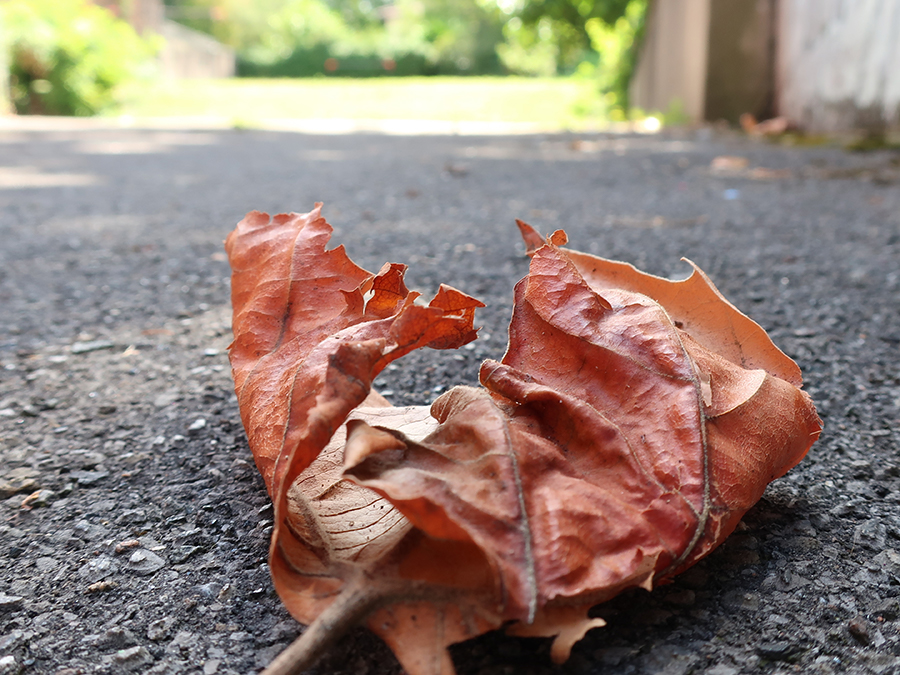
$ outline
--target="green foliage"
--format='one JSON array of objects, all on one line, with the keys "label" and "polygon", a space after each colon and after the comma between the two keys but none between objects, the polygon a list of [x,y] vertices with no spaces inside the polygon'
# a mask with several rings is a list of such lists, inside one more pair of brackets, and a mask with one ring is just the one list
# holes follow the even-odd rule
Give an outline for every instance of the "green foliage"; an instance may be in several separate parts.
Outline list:
[{"label": "green foliage", "polygon": [[490,73],[504,72],[494,47],[502,40],[503,15],[494,3],[483,4],[474,0],[286,0],[169,0],[171,16],[191,27],[208,32],[238,52],[239,74],[272,77],[326,75],[346,76]]},{"label": "green foliage", "polygon": [[17,112],[25,114],[92,115],[114,103],[114,91],[117,86],[137,76],[143,68],[151,67],[152,45],[140,38],[128,24],[117,19],[108,11],[82,0],[10,0],[0,5],[5,33],[3,47],[9,52],[10,80],[10,95]]},{"label": "green foliage", "polygon": [[598,17],[592,18],[585,22],[585,28],[590,38],[592,47],[599,57],[596,70],[600,90],[604,98],[608,113],[612,119],[624,118],[629,109],[628,87],[636,64],[637,51],[643,32],[648,0],[629,0],[622,15],[611,23]]},{"label": "green foliage", "polygon": [[589,23],[599,21],[611,27],[625,12],[630,0],[525,0],[514,15],[521,23],[520,31],[523,36],[532,31],[542,35],[542,42],[554,43],[556,72],[560,74],[574,72],[582,62],[592,60],[592,43],[591,32],[588,27]]},{"label": "green foliage", "polygon": [[510,15],[504,27],[505,42],[498,46],[498,52],[505,66],[513,72],[536,75],[574,74],[578,79],[595,81],[595,92],[585,96],[576,104],[576,112],[582,116],[606,115],[615,119],[625,117],[628,109],[628,86],[634,69],[647,7],[647,0],[504,0],[502,4]]},{"label": "green foliage", "polygon": [[627,110],[627,86],[632,72],[648,0],[253,0],[167,0],[176,11],[174,17],[208,32],[237,50],[240,74],[266,77],[470,74],[521,74],[537,76],[575,74],[594,83],[594,91],[578,105],[584,116]]},{"label": "green foliage", "polygon": [[496,46],[502,39],[503,15],[495,5],[483,5],[475,0],[397,0],[394,5],[397,12],[393,20],[386,23],[387,44],[406,44],[427,57],[430,72],[436,74],[484,74],[501,72],[502,68],[496,52]]},{"label": "green foliage", "polygon": [[503,30],[504,42],[497,46],[497,54],[506,68],[514,73],[542,77],[548,77],[556,74],[561,59],[558,41],[554,39],[552,24],[549,20],[535,25],[526,25],[517,17],[512,17],[505,24]]}]

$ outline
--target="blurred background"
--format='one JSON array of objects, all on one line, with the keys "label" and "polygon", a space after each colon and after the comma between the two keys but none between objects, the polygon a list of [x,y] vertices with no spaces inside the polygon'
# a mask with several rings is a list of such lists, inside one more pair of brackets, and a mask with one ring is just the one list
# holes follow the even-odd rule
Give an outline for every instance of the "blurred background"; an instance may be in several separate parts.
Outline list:
[{"label": "blurred background", "polygon": [[820,133],[863,130],[867,138],[883,138],[900,125],[900,1],[893,0],[412,0],[0,0],[0,105],[7,114],[203,118],[234,126],[264,124],[266,120],[404,119],[488,122],[545,130],[600,128],[627,123],[651,130],[665,124],[728,123],[755,134]]}]

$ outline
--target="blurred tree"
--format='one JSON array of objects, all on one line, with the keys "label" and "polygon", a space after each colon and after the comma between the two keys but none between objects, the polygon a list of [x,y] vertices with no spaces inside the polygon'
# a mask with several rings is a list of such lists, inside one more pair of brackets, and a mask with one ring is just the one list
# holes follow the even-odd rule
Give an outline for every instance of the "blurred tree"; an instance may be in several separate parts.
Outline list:
[{"label": "blurred tree", "polygon": [[385,14],[390,12],[390,7],[394,4],[392,0],[326,0],[327,5],[337,11],[348,25],[353,28],[368,28],[384,24]]},{"label": "blurred tree", "polygon": [[0,48],[7,51],[10,80],[10,96],[17,113],[90,116],[114,104],[117,87],[124,83],[151,75],[154,68],[153,57],[158,46],[155,40],[143,40],[126,21],[118,20],[110,11],[83,0],[8,0],[0,3],[5,35]]},{"label": "blurred tree", "polygon": [[[508,72],[548,76],[579,71],[595,75],[605,68],[602,87],[617,90],[616,101],[623,102],[630,70],[633,38],[639,35],[646,0],[253,0],[165,0],[170,17],[209,33],[238,51],[241,74],[272,76],[422,74],[480,74]],[[623,25],[623,18],[641,16],[639,26],[631,19]]]},{"label": "blurred tree", "polygon": [[587,20],[585,27],[590,37],[592,47],[598,56],[598,61],[590,73],[591,67],[586,64],[583,70],[597,79],[603,99],[603,112],[613,119],[622,119],[628,115],[630,107],[628,92],[630,81],[637,63],[637,56],[644,29],[648,0],[629,0],[624,13],[610,24],[598,17]]},{"label": "blurred tree", "polygon": [[467,73],[479,74],[505,72],[496,52],[496,45],[502,41],[504,16],[495,3],[476,0],[253,0],[166,0],[168,17],[207,33],[238,50],[241,74],[280,76],[307,76],[319,73],[348,75]]},{"label": "blurred tree", "polygon": [[574,71],[581,62],[592,59],[592,39],[588,26],[589,22],[599,20],[610,26],[615,24],[618,19],[624,16],[630,0],[526,0],[516,4],[514,15],[521,23],[514,22],[508,36],[515,32],[523,39],[533,44],[552,44],[556,53],[556,72],[561,74]]},{"label": "blurred tree", "polygon": [[503,25],[506,18],[495,3],[485,3],[474,0],[397,0],[393,5],[393,13],[387,25],[388,39],[409,43],[414,39],[421,44],[419,50],[427,54],[431,71],[437,73],[461,73],[481,74],[502,72],[503,68],[497,54],[497,46],[503,39]]}]

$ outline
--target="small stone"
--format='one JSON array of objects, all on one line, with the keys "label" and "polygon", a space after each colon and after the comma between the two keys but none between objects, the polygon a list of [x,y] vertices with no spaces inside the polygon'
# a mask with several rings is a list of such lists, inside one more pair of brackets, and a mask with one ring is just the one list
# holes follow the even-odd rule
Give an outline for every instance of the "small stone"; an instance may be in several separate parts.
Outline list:
[{"label": "small stone", "polygon": [[102,350],[111,349],[115,346],[112,342],[101,340],[95,340],[93,341],[76,342],[71,345],[70,350],[72,354],[82,354]]},{"label": "small stone", "polygon": [[763,643],[757,646],[755,650],[758,656],[769,661],[788,661],[796,655],[799,651],[798,647],[788,642],[779,641],[775,642]]},{"label": "small stone", "polygon": [[72,471],[68,474],[70,478],[75,480],[79,486],[86,487],[91,487],[109,476],[109,473],[105,471],[96,471],[79,470],[75,471]]},{"label": "small stone", "polygon": [[758,593],[733,591],[726,594],[723,598],[723,602],[725,606],[731,609],[738,609],[746,611],[758,611],[760,599]]},{"label": "small stone", "polygon": [[103,592],[114,589],[117,585],[116,582],[103,580],[92,584],[87,587],[85,591],[88,594],[98,593]]},{"label": "small stone", "polygon": [[48,506],[56,495],[53,491],[46,489],[38,490],[27,496],[21,503],[21,507],[26,509],[44,507]]},{"label": "small stone", "polygon": [[217,672],[219,667],[221,664],[221,660],[217,659],[211,659],[206,661],[204,665],[203,670],[204,675],[213,675]]},{"label": "small stone", "polygon": [[11,655],[0,657],[0,675],[17,675],[22,671],[22,667],[18,662],[15,657]]},{"label": "small stone", "polygon": [[269,644],[286,641],[290,642],[294,640],[300,631],[300,626],[294,620],[285,620],[277,623],[270,629],[266,637],[265,642]]},{"label": "small stone", "polygon": [[140,549],[132,553],[125,565],[125,569],[139,575],[149,575],[154,573],[166,565],[166,561],[158,555],[150,551]]},{"label": "small stone", "polygon": [[900,670],[900,657],[887,653],[869,653],[864,656],[862,660],[867,668],[867,672],[871,672],[875,675],[896,675]]},{"label": "small stone", "polygon": [[181,396],[177,390],[170,390],[155,397],[153,401],[154,406],[158,408],[166,407],[177,401]]},{"label": "small stone", "polygon": [[78,575],[82,578],[92,583],[102,580],[118,571],[119,567],[112,557],[103,555],[91,559],[78,569]]},{"label": "small stone", "polygon": [[199,418],[192,422],[188,428],[189,432],[194,432],[202,430],[207,424],[206,420],[202,418]]},{"label": "small stone", "polygon": [[704,675],[738,675],[739,671],[735,668],[729,665],[725,664],[719,664],[704,671]]},{"label": "small stone", "polygon": [[147,638],[155,642],[162,641],[167,637],[174,622],[173,617],[165,617],[149,624],[147,632]]},{"label": "small stone", "polygon": [[4,653],[13,651],[25,643],[25,633],[21,630],[14,630],[0,639],[0,653]]},{"label": "small stone", "polygon": [[879,551],[884,550],[887,539],[887,527],[880,519],[870,519],[859,525],[855,528],[853,538],[853,545],[860,546]]},{"label": "small stone", "polygon": [[106,457],[103,453],[86,449],[76,449],[65,454],[65,466],[71,470],[90,470],[106,461]]},{"label": "small stone", "polygon": [[776,580],[775,587],[778,590],[783,592],[792,591],[812,583],[811,581],[794,573],[790,570],[786,568],[781,571]]},{"label": "small stone", "polygon": [[79,520],[74,524],[73,529],[76,536],[86,541],[96,541],[104,538],[107,534],[107,530],[101,526],[93,524],[85,520]]},{"label": "small stone", "polygon": [[23,596],[7,595],[1,592],[0,593],[0,612],[14,610],[19,608],[23,601]]},{"label": "small stone", "polygon": [[216,598],[223,590],[223,585],[213,582],[210,583],[204,584],[196,587],[196,590],[204,596],[208,598]]},{"label": "small stone", "polygon": [[173,551],[170,556],[170,559],[173,564],[180,564],[185,562],[194,555],[202,550],[201,547],[195,546],[181,546]]},{"label": "small stone", "polygon": [[47,573],[56,570],[60,563],[52,557],[43,556],[35,559],[35,567],[41,572]]},{"label": "small stone", "polygon": [[154,661],[153,657],[145,647],[141,646],[136,646],[129,648],[120,650],[114,655],[113,660],[116,664],[129,670],[135,670],[147,665]]},{"label": "small stone", "polygon": [[147,514],[145,510],[141,509],[130,509],[121,512],[115,521],[117,525],[125,525],[141,523],[145,522],[147,519]]},{"label": "small stone", "polygon": [[893,597],[875,603],[871,608],[870,612],[884,620],[889,621],[893,621],[900,617],[900,599]]},{"label": "small stone", "polygon": [[176,654],[187,653],[197,644],[197,639],[194,633],[187,631],[179,631],[166,648],[167,652]]},{"label": "small stone", "polygon": [[900,553],[893,549],[886,549],[873,558],[872,562],[880,569],[895,577],[900,577]]},{"label": "small stone", "polygon": [[136,539],[132,539],[123,541],[117,544],[115,548],[115,553],[120,554],[130,549],[141,546],[141,542]]},{"label": "small stone", "polygon": [[255,659],[256,666],[261,669],[267,667],[289,644],[281,641],[256,652]]},{"label": "small stone", "polygon": [[858,616],[850,620],[847,625],[848,630],[852,637],[859,643],[864,646],[868,645],[871,641],[868,624],[864,617]]},{"label": "small stone", "polygon": [[134,645],[138,642],[136,636],[130,631],[124,628],[116,626],[109,629],[95,639],[95,645],[102,648],[123,649]]},{"label": "small stone", "polygon": [[20,493],[27,492],[35,492],[39,487],[37,481],[30,477],[17,480],[0,480],[0,499],[5,499]]}]

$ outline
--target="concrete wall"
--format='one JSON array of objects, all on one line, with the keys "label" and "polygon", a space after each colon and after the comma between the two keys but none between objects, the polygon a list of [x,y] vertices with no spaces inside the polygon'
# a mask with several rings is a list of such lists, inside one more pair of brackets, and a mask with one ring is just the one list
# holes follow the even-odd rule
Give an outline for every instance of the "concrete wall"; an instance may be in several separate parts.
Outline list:
[{"label": "concrete wall", "polygon": [[900,127],[900,0],[780,0],[778,21],[777,106],[779,113],[811,130],[833,131],[857,128],[880,130],[886,127]]},{"label": "concrete wall", "polygon": [[221,78],[234,76],[236,69],[236,58],[233,50],[208,36],[171,21],[164,21],[159,30],[160,35],[165,39],[165,45],[159,57],[160,69],[164,76],[176,78]]},{"label": "concrete wall", "polygon": [[669,111],[673,105],[680,106],[690,122],[724,119],[734,123],[742,112],[750,112],[760,119],[780,114],[807,130],[831,132],[839,130],[900,128],[900,0],[656,0],[652,3],[636,72],[630,87],[632,104],[647,110]]},{"label": "concrete wall", "polygon": [[771,118],[774,108],[774,89],[776,0],[711,0],[709,34],[708,62],[706,66],[706,92],[704,118],[710,120],[724,119],[735,124],[742,113],[751,113],[758,119]]},{"label": "concrete wall", "polygon": [[710,12],[709,0],[656,0],[650,4],[645,35],[635,74],[629,88],[631,104],[649,111],[673,112],[677,109],[691,121],[703,120],[706,94],[706,70]]}]

